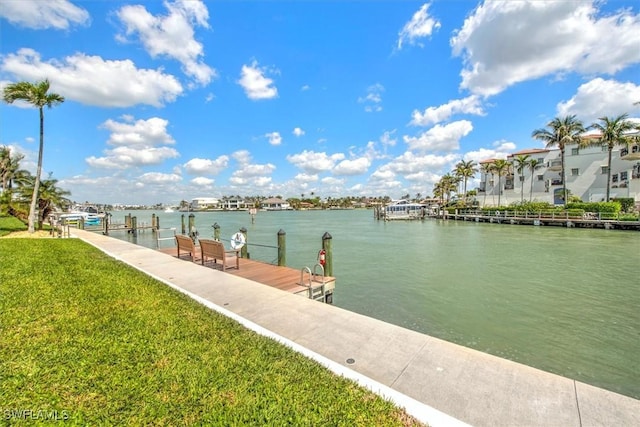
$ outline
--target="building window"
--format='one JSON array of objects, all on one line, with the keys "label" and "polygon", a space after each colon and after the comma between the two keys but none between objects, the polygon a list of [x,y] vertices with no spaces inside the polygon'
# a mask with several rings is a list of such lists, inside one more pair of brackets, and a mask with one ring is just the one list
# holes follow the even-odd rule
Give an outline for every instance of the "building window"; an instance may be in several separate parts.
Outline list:
[{"label": "building window", "polygon": [[614,174],[613,176],[612,174],[612,181],[613,183],[617,183],[618,181],[618,174]]},{"label": "building window", "polygon": [[608,152],[608,145],[603,145],[601,151],[604,152]]},{"label": "building window", "polygon": [[606,166],[601,166],[601,173],[603,174],[607,174],[608,172],[608,167]]},{"label": "building window", "polygon": [[628,172],[626,171],[622,172],[620,172],[620,181],[627,181],[628,177]]},{"label": "building window", "polygon": [[539,181],[543,181],[544,179],[544,175],[537,175],[537,180]]},{"label": "building window", "polygon": [[522,174],[519,178],[520,182],[524,182],[525,178]]},{"label": "building window", "polygon": [[571,170],[571,174],[572,176],[576,176],[579,175],[579,168],[572,168]]},{"label": "building window", "polygon": [[572,148],[571,151],[571,155],[578,155],[579,153],[579,148]]},{"label": "building window", "polygon": [[537,160],[539,166],[540,165],[544,164],[544,158],[540,157],[542,158],[538,158]]}]

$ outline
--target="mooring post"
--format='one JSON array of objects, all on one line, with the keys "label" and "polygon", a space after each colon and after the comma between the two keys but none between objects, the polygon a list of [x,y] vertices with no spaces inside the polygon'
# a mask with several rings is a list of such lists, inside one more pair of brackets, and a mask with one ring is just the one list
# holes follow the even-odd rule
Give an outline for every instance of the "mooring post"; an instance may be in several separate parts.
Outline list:
[{"label": "mooring post", "polygon": [[214,223],[213,227],[214,229],[214,234],[213,236],[215,241],[220,241],[220,226],[218,223]]},{"label": "mooring post", "polygon": [[136,236],[137,236],[137,217],[133,216],[132,218],[131,216],[131,230],[133,235]]},{"label": "mooring post", "polygon": [[82,217],[81,216],[78,220],[77,225],[78,223],[78,229],[84,230],[84,218]]},{"label": "mooring post", "polygon": [[333,276],[332,257],[332,236],[326,231],[322,237],[322,248],[325,252],[325,264],[324,268],[325,276]]},{"label": "mooring post", "polygon": [[185,216],[183,213],[181,216],[181,233],[182,235],[186,234],[185,227]]},{"label": "mooring post", "polygon": [[195,241],[197,236],[197,231],[195,227],[195,214],[191,213],[188,218],[189,234],[191,238]]},{"label": "mooring post", "polygon": [[109,234],[109,222],[110,214],[108,213],[106,213],[103,218],[103,228],[104,226],[103,234],[108,236]]},{"label": "mooring post", "polygon": [[278,260],[278,266],[286,266],[286,233],[284,230],[280,229],[277,234]]},{"label": "mooring post", "polygon": [[160,228],[160,223],[159,216],[156,216],[155,221],[155,225],[153,229],[154,232],[157,232]]},{"label": "mooring post", "polygon": [[248,252],[247,247],[248,242],[247,235],[247,228],[243,227],[239,230],[244,236],[245,244],[242,246],[241,251],[241,257],[247,259],[249,259],[250,255]]},{"label": "mooring post", "polygon": [[151,223],[152,232],[155,232],[156,230],[156,214],[152,212]]}]

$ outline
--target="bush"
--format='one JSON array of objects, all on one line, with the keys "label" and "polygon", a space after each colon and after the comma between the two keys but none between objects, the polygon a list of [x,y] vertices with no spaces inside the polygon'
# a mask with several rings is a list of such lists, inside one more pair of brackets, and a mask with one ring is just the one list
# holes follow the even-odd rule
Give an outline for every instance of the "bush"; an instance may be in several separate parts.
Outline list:
[{"label": "bush", "polygon": [[635,202],[634,198],[615,198],[610,201],[620,203],[621,207],[621,212],[625,212],[628,213],[633,212],[635,206]]},{"label": "bush", "polygon": [[572,203],[568,204],[567,209],[581,209],[587,212],[602,213],[609,213],[616,214],[620,212],[621,208],[621,204],[618,202],[580,202],[578,203]]}]

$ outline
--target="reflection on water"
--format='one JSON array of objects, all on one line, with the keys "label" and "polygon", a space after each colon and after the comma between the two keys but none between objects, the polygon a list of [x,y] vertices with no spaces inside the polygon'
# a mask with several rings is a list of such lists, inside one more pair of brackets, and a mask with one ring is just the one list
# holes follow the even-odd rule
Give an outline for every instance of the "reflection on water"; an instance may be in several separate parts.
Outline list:
[{"label": "reflection on water", "polygon": [[[340,307],[486,352],[640,399],[640,370],[637,365],[640,352],[640,233],[627,231],[575,229],[489,224],[434,220],[419,222],[380,222],[374,220],[372,210],[341,211],[259,212],[253,225],[247,212],[195,213],[196,226],[201,236],[212,237],[214,223],[220,224],[222,237],[227,239],[241,227],[247,228],[249,242],[275,246],[277,230],[284,229],[287,239],[287,265],[298,268],[313,264],[324,233],[331,233],[334,255],[334,274],[338,281],[333,303]],[[276,259],[276,249],[248,246],[252,258],[272,262]],[[181,227],[181,213],[156,212],[163,227]],[[151,232],[138,236],[137,243],[152,247],[156,244]],[[134,212],[139,221],[150,222],[152,211]],[[125,212],[114,212],[113,219],[123,223]],[[112,236],[130,239],[124,232],[116,232]]]}]

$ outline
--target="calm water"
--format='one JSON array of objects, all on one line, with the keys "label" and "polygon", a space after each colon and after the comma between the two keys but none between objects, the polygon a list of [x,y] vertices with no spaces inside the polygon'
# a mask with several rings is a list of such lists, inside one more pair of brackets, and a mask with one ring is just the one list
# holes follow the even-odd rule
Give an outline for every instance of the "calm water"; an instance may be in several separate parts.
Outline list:
[{"label": "calm water", "polygon": [[[337,281],[334,305],[466,346],[640,399],[640,233],[627,231],[574,229],[550,227],[517,226],[434,220],[410,222],[382,222],[374,220],[372,210],[340,211],[258,212],[254,225],[246,212],[195,213],[196,226],[201,237],[212,237],[214,221],[221,225],[221,236],[227,239],[241,227],[247,227],[249,242],[276,246],[276,232],[282,228],[287,234],[287,265],[297,268],[314,265],[324,232],[333,236],[334,271]],[[248,246],[251,258],[271,262],[276,260],[276,249]],[[156,212],[163,227],[176,227],[180,231],[181,213]],[[137,243],[153,247],[155,242],[150,231],[138,236]],[[136,211],[137,221],[150,223],[152,211]],[[113,221],[123,222],[126,212],[113,212]],[[114,232],[113,237],[132,239],[123,232]]]}]

